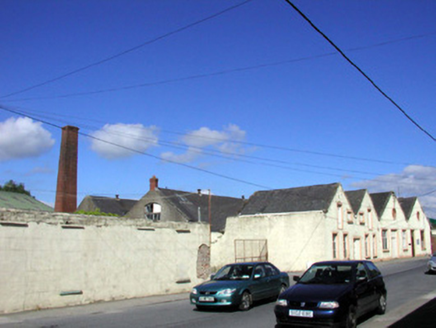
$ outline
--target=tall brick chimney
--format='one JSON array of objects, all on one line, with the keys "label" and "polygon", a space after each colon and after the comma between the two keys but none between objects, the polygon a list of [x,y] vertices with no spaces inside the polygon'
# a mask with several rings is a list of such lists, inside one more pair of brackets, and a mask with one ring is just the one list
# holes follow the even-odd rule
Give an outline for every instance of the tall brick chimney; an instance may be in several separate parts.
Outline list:
[{"label": "tall brick chimney", "polygon": [[158,187],[158,180],[154,175],[150,180],[150,191],[155,191]]},{"label": "tall brick chimney", "polygon": [[56,197],[55,206],[55,212],[61,212],[72,213],[76,211],[77,207],[77,174],[78,152],[78,134],[79,128],[71,126],[66,126],[62,128],[62,137],[59,162]]}]

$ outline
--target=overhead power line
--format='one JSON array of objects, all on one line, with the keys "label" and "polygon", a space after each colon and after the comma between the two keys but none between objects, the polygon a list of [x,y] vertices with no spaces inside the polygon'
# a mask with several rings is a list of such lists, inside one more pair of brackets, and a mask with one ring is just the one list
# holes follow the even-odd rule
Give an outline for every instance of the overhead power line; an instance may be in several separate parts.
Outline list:
[{"label": "overhead power line", "polygon": [[[249,185],[266,189],[270,189],[272,188],[241,179],[232,177],[204,169],[183,163],[163,158],[132,148],[108,141],[79,131],[79,135],[120,148],[131,151],[131,152],[143,155],[162,161],[177,165],[198,171],[229,180]],[[25,116],[39,122],[49,125],[58,129],[62,129],[62,127],[56,124],[30,116],[21,112],[8,108],[0,104],[0,109],[13,113],[18,115]]]},{"label": "overhead power line", "polygon": [[242,2],[227,8],[209,16],[184,26],[142,43],[138,45],[106,58],[69,72],[63,74],[59,76],[34,85],[5,95],[0,97],[1,98],[6,98],[15,95],[20,94],[25,92],[62,79],[75,74],[110,61],[135,51],[146,46],[163,39],[186,30],[210,20],[246,4],[253,0],[246,0]]},{"label": "overhead power line", "polygon": [[[329,52],[329,53],[290,59],[266,63],[262,63],[254,65],[242,67],[231,68],[219,71],[207,73],[203,73],[181,77],[177,77],[164,80],[117,87],[90,91],[77,92],[66,94],[20,98],[10,99],[6,100],[9,102],[54,99],[58,99],[94,95],[113,92],[124,91],[161,85],[186,81],[206,78],[241,72],[260,69],[289,64],[305,61],[318,59],[337,55],[337,52]],[[348,52],[359,51],[385,46],[396,43],[403,42],[435,35],[436,33],[424,34],[411,36],[397,39],[389,40],[374,44],[347,49]]]},{"label": "overhead power line", "polygon": [[350,63],[354,68],[358,70],[358,72],[366,78],[376,89],[380,93],[396,107],[403,115],[419,129],[434,141],[436,142],[436,138],[432,135],[412,118],[408,113],[389,96],[359,67],[324,33],[298,8],[289,0],[284,0],[305,20],[326,40],[344,57],[346,61]]}]

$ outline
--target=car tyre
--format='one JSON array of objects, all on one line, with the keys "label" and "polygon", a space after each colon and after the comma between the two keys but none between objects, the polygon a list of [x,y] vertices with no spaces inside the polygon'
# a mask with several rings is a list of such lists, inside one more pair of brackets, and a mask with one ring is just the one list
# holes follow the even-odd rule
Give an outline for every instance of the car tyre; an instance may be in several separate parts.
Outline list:
[{"label": "car tyre", "polygon": [[245,291],[244,291],[241,298],[241,302],[239,305],[239,310],[244,311],[246,311],[250,309],[252,301],[251,299],[251,295],[249,292]]},{"label": "car tyre", "polygon": [[346,320],[345,325],[346,328],[356,328],[357,326],[357,312],[355,307],[350,305]]},{"label": "car tyre", "polygon": [[387,306],[387,301],[386,296],[385,294],[381,294],[379,298],[378,306],[376,310],[376,313],[381,315],[385,314]]}]

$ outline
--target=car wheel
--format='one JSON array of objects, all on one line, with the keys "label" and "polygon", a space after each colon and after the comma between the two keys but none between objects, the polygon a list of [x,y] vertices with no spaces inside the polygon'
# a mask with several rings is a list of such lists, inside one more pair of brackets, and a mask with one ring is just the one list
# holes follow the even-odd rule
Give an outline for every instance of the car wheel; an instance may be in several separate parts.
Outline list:
[{"label": "car wheel", "polygon": [[386,295],[382,294],[381,294],[379,298],[378,305],[377,309],[376,310],[377,314],[381,314],[379,315],[385,314],[387,306],[387,302]]},{"label": "car wheel", "polygon": [[244,311],[248,311],[251,306],[251,295],[249,292],[245,291],[244,291],[242,295],[241,302],[239,306],[239,310]]},{"label": "car wheel", "polygon": [[357,326],[357,315],[356,310],[354,306],[350,306],[347,316],[346,320],[345,325],[346,328],[356,328]]}]

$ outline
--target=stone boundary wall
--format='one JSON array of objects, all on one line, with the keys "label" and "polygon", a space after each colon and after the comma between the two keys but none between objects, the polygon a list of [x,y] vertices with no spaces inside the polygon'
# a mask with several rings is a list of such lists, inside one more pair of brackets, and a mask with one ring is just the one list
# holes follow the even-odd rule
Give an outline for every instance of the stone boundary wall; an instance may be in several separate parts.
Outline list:
[{"label": "stone boundary wall", "polygon": [[209,225],[194,223],[155,223],[139,219],[131,219],[77,215],[73,214],[0,209],[0,313],[6,313],[67,306],[156,295],[187,292],[196,284],[202,281],[198,271],[199,255],[203,256],[204,248],[209,242]]}]

